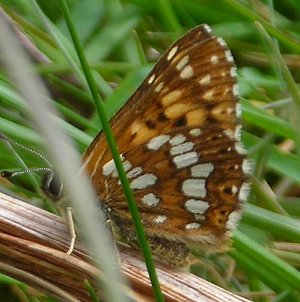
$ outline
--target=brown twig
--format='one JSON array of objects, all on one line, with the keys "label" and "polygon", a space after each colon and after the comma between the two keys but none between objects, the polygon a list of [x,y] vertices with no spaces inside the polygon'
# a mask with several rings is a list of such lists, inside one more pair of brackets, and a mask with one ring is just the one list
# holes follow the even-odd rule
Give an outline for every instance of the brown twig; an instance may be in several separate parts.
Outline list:
[{"label": "brown twig", "polygon": [[[91,284],[96,286],[97,280],[101,279],[101,274],[91,263],[91,259],[82,245],[77,241],[73,254],[66,258],[66,253],[70,240],[68,229],[61,218],[10,196],[0,193],[0,271],[64,301],[91,301],[84,285],[84,280],[88,280]],[[235,302],[248,300],[234,295],[191,274],[166,267],[158,264],[157,268],[159,279],[167,302],[174,301],[230,301]],[[126,294],[136,301],[154,301],[147,271],[143,262],[139,257],[137,252],[127,248],[121,248],[120,252],[122,269],[130,284],[132,289],[125,289]],[[101,297],[101,291],[96,294]]]}]

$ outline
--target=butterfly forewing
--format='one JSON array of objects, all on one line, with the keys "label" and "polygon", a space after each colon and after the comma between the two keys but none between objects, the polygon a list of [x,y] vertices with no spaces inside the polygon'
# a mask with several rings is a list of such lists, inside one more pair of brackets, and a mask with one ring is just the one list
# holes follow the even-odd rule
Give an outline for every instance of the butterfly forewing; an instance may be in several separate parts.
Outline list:
[{"label": "butterfly forewing", "polygon": [[[245,152],[240,143],[240,127],[238,123],[239,110],[237,105],[238,93],[236,81],[236,71],[231,54],[223,40],[211,34],[209,27],[205,25],[194,28],[169,48],[155,66],[149,75],[124,107],[116,114],[111,123],[131,186],[134,191],[137,204],[151,244],[157,253],[170,263],[176,265],[187,257],[190,247],[207,244],[210,249],[222,247],[239,217],[240,203],[246,199],[248,190],[247,175],[249,171],[249,164],[245,157]],[[102,132],[96,138],[85,154],[85,164],[100,198],[110,211],[111,218],[123,237],[133,243],[135,236],[132,222],[111,155]]]}]

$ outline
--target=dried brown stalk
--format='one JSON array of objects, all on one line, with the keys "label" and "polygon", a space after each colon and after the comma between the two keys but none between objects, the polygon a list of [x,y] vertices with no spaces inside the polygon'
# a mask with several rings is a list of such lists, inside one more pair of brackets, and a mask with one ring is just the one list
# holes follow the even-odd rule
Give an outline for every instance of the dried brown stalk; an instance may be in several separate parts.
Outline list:
[{"label": "dried brown stalk", "polygon": [[[68,229],[61,218],[29,204],[7,195],[0,193],[0,271],[19,280],[23,281],[33,287],[64,301],[91,301],[84,286],[84,280],[88,280],[91,284],[96,285],[101,275],[95,266],[91,263],[91,259],[82,245],[78,241],[72,255],[66,258],[65,253],[68,249],[70,240]],[[191,274],[166,267],[158,264],[157,269],[159,278],[166,301],[208,301],[230,301],[234,302],[247,300],[232,294]],[[147,271],[143,262],[134,250],[122,248],[120,253],[123,272],[128,279],[132,289],[124,289],[127,294],[136,301],[154,301]],[[101,298],[101,291],[96,292]]]}]

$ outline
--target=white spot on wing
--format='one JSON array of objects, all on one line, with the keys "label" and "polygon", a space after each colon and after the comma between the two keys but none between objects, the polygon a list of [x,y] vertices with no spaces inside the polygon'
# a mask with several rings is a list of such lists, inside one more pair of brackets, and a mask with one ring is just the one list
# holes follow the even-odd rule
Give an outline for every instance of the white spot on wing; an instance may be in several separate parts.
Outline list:
[{"label": "white spot on wing", "polygon": [[184,154],[178,155],[173,158],[173,161],[178,169],[189,166],[197,162],[199,157],[199,155],[195,151],[193,152],[189,152]]},{"label": "white spot on wing", "polygon": [[193,76],[194,73],[192,68],[191,65],[186,65],[188,66],[185,66],[182,70],[180,74],[180,78],[185,79],[187,79]]},{"label": "white spot on wing", "polygon": [[199,229],[201,225],[199,223],[193,222],[195,223],[190,223],[186,225],[186,229],[188,230],[195,229]]},{"label": "white spot on wing", "polygon": [[210,74],[207,74],[207,75],[203,77],[199,80],[199,84],[202,85],[206,85],[210,84],[211,80],[211,78]]},{"label": "white spot on wing", "polygon": [[223,131],[227,137],[231,138],[229,139],[234,139],[234,132],[232,131],[233,130],[227,129]]},{"label": "white spot on wing", "polygon": [[187,143],[184,143],[174,146],[170,149],[170,154],[172,155],[176,155],[185,153],[193,149],[194,147],[194,143],[190,142],[185,142]]},{"label": "white spot on wing", "polygon": [[226,223],[226,228],[230,231],[234,230],[235,229],[237,225],[239,220],[240,220],[241,215],[240,211],[236,210],[237,211],[233,211],[230,215],[229,213],[228,219]]},{"label": "white spot on wing", "polygon": [[178,46],[176,46],[172,48],[169,52],[167,56],[167,60],[171,60],[174,56],[176,53],[178,49]]},{"label": "white spot on wing", "polygon": [[230,75],[235,78],[236,76],[237,78],[237,71],[236,67],[231,67],[230,71]]},{"label": "white spot on wing", "polygon": [[225,45],[226,47],[226,43],[223,38],[219,37],[218,36],[217,40],[220,45],[224,47]]},{"label": "white spot on wing", "polygon": [[226,113],[229,115],[233,112],[233,108],[229,107],[226,109]]},{"label": "white spot on wing", "polygon": [[102,169],[103,171],[103,175],[106,176],[110,175],[115,169],[115,167],[116,169],[115,164],[113,159],[111,160],[104,165]]},{"label": "white spot on wing", "polygon": [[205,178],[209,176],[210,174],[214,169],[214,165],[211,163],[202,163],[204,164],[199,164],[191,168],[191,175],[194,177],[203,177]]},{"label": "white spot on wing", "polygon": [[160,215],[156,217],[154,221],[155,223],[159,224],[163,223],[167,220],[167,216],[163,215]]},{"label": "white spot on wing", "polygon": [[130,184],[131,189],[144,189],[149,187],[155,184],[157,180],[157,178],[154,174],[148,173],[147,173],[140,176],[133,180]]},{"label": "white spot on wing", "polygon": [[[132,165],[127,159],[124,163],[123,161],[123,165],[125,172],[129,171],[132,167]],[[118,177],[118,171],[115,169],[112,173],[112,177]]]},{"label": "white spot on wing", "polygon": [[161,82],[155,87],[154,91],[156,92],[160,92],[161,90],[164,86],[164,82]]},{"label": "white spot on wing", "polygon": [[[103,174],[104,176],[108,176],[112,173],[113,173],[112,177],[117,177],[118,175],[115,164],[113,159],[109,161],[102,167]],[[123,163],[125,168],[131,165],[128,161],[126,161]],[[122,161],[124,160],[124,156],[121,154],[120,156]]]},{"label": "white spot on wing", "polygon": [[127,173],[127,177],[130,178],[134,178],[141,174],[143,170],[142,169],[141,167],[136,167],[134,168]]},{"label": "white spot on wing", "polygon": [[205,188],[206,183],[204,179],[187,179],[183,182],[182,187],[182,189],[183,193],[187,196],[195,197],[199,197],[202,198],[206,196],[206,186]]},{"label": "white spot on wing", "polygon": [[238,190],[236,186],[234,184],[231,189],[232,195],[234,195]]},{"label": "white spot on wing", "polygon": [[148,206],[155,206],[159,203],[160,199],[154,194],[153,193],[149,193],[145,195],[141,199],[143,203]]},{"label": "white spot on wing", "polygon": [[242,127],[241,125],[237,125],[236,129],[235,130],[234,136],[235,140],[240,141],[241,139],[241,133]]},{"label": "white spot on wing", "polygon": [[236,110],[235,108],[237,118],[240,118],[242,113],[242,107],[240,103],[237,103],[236,106]]},{"label": "white spot on wing", "polygon": [[238,84],[234,84],[233,87],[232,91],[234,96],[237,97],[239,97],[239,88]]},{"label": "white spot on wing", "polygon": [[213,96],[214,92],[214,89],[211,89],[207,91],[203,94],[202,98],[206,100],[211,100]]},{"label": "white spot on wing", "polygon": [[165,144],[168,140],[169,142],[170,136],[168,135],[162,135],[154,137],[147,143],[147,148],[150,150],[159,150],[161,146]]},{"label": "white spot on wing", "polygon": [[207,33],[211,33],[212,30],[210,26],[206,24],[203,25],[205,26],[203,26],[205,30]]},{"label": "white spot on wing", "polygon": [[251,160],[247,159],[244,159],[242,163],[242,171],[246,174],[250,174],[252,170],[252,164]]},{"label": "white spot on wing", "polygon": [[196,199],[190,199],[185,202],[185,206],[188,211],[194,214],[203,214],[209,207],[209,206],[208,202]]},{"label": "white spot on wing", "polygon": [[132,164],[127,160],[124,162],[123,163],[123,164],[125,172],[126,172],[132,168]]},{"label": "white spot on wing", "polygon": [[188,64],[189,60],[189,55],[184,56],[177,64],[176,67],[177,70],[181,70]]},{"label": "white spot on wing", "polygon": [[225,56],[228,62],[233,62],[233,58],[231,53],[228,49],[225,53]]},{"label": "white spot on wing", "polygon": [[245,202],[247,199],[249,195],[250,191],[250,183],[246,182],[244,182],[241,187],[238,195],[238,200],[241,202]]},{"label": "white spot on wing", "polygon": [[197,137],[201,135],[201,133],[202,133],[200,128],[195,128],[193,129],[192,129],[189,131],[190,135],[195,136],[193,137]]},{"label": "white spot on wing", "polygon": [[214,56],[211,56],[211,60],[212,64],[216,65],[219,61],[218,57],[216,55],[212,55]]},{"label": "white spot on wing", "polygon": [[237,141],[239,142],[235,142],[235,148],[238,153],[243,155],[246,154],[247,154],[247,152],[243,146],[241,142]]},{"label": "white spot on wing", "polygon": [[186,137],[182,134],[177,134],[177,135],[170,139],[169,143],[174,146],[182,143],[186,140]]},{"label": "white spot on wing", "polygon": [[155,74],[154,74],[149,78],[148,83],[148,84],[152,84],[154,82],[155,78]]}]

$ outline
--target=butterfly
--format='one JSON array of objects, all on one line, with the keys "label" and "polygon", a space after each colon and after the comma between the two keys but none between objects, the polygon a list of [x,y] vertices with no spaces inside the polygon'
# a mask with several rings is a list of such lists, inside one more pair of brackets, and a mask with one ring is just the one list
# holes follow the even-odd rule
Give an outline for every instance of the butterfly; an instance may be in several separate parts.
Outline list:
[{"label": "butterfly", "polygon": [[[117,141],[124,167],[139,210],[149,243],[155,256],[161,260],[175,266],[184,266],[195,261],[191,251],[199,248],[206,251],[220,251],[225,249],[228,244],[230,236],[241,215],[242,204],[246,201],[249,191],[249,183],[248,179],[251,168],[241,141],[241,126],[239,122],[241,111],[239,100],[236,68],[231,53],[223,39],[212,34],[210,27],[206,25],[200,25],[191,30],[178,40],[163,54],[150,73],[126,104],[111,120],[111,127]],[[110,219],[114,230],[121,238],[134,247],[138,246],[136,234],[111,153],[106,142],[104,134],[100,132],[84,154],[84,164],[100,200]]]}]

